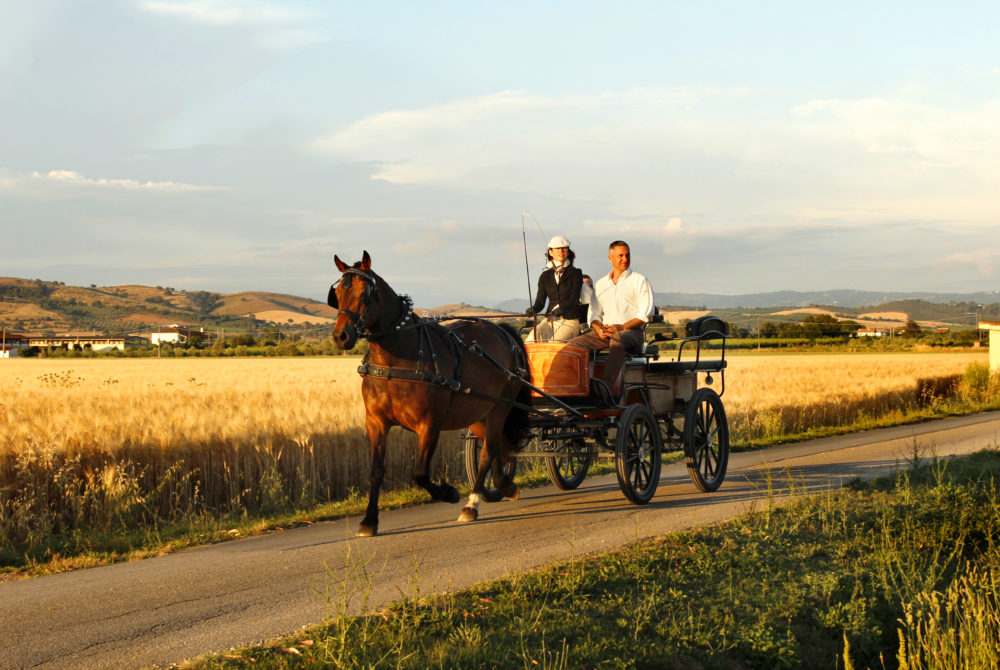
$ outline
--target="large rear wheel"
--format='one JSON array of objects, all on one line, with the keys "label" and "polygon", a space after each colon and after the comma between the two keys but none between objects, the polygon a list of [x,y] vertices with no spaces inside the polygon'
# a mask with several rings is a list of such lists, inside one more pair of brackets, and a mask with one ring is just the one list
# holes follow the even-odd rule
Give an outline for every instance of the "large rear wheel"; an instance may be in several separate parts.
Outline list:
[{"label": "large rear wheel", "polygon": [[[471,487],[475,486],[479,463],[480,454],[484,446],[482,441],[469,431],[465,436],[465,461],[467,476]],[[483,498],[488,502],[499,502],[504,498],[503,493],[494,485],[496,472],[489,472],[483,484]],[[502,465],[502,471],[513,480],[516,470],[516,460]]]},{"label": "large rear wheel", "polygon": [[721,399],[715,391],[709,388],[699,388],[692,396],[686,407],[683,436],[686,464],[691,478],[696,487],[703,492],[711,492],[717,490],[725,478],[728,463],[729,447],[729,437],[728,422]]},{"label": "large rear wheel", "polygon": [[634,404],[628,406],[620,417],[616,435],[616,469],[619,485],[627,499],[634,504],[647,504],[656,492],[660,476],[662,445],[659,427],[655,418],[646,405]]}]

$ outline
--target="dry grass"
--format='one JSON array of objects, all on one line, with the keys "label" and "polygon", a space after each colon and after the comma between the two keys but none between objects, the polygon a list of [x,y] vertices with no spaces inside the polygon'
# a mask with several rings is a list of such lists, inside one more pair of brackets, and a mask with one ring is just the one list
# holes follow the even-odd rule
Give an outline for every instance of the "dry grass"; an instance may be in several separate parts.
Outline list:
[{"label": "dry grass", "polygon": [[[229,514],[264,513],[304,507],[345,496],[353,489],[367,490],[369,459],[356,359],[316,358],[31,359],[0,362],[0,551],[35,546],[51,535],[92,527],[115,533],[116,528],[175,521],[193,513]],[[860,416],[880,416],[915,404],[917,379],[960,374],[970,362],[986,362],[986,353],[909,354],[747,355],[731,356],[724,399],[736,442],[757,440],[816,427],[852,423]],[[416,443],[411,432],[391,431],[386,488],[409,486]],[[443,435],[435,461],[437,477],[450,472],[452,481],[462,476],[459,432]]]}]

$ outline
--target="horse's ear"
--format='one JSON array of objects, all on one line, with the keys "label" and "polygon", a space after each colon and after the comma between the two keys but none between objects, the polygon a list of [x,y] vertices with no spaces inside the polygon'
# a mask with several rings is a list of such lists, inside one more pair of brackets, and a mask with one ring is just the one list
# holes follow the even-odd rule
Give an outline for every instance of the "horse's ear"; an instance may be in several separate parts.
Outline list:
[{"label": "horse's ear", "polygon": [[370,270],[371,264],[370,254],[366,251],[364,251],[361,263],[361,269],[366,272]]},{"label": "horse's ear", "polygon": [[334,261],[337,268],[342,273],[346,270],[348,266],[344,262],[339,259],[339,256],[335,255]]}]

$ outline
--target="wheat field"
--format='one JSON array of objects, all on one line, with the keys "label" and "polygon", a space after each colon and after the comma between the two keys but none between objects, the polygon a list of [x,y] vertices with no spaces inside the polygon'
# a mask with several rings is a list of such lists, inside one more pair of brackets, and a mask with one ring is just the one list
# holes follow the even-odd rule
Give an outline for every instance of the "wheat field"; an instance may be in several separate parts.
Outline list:
[{"label": "wheat field", "polygon": [[[12,359],[0,362],[0,543],[21,545],[83,526],[113,530],[124,525],[171,521],[193,512],[220,513],[265,512],[307,506],[367,489],[369,459],[356,358],[322,357],[314,358]],[[958,353],[783,355],[730,355],[724,399],[735,443],[883,414],[915,403],[917,379],[959,374],[972,362],[985,363],[986,353]],[[386,488],[410,485],[416,444],[413,434],[395,428],[390,434]],[[435,477],[463,480],[460,432],[444,433],[435,458]],[[718,374],[712,387],[722,390]]]},{"label": "wheat field", "polygon": [[[918,384],[919,380],[935,380],[962,374],[970,364],[988,364],[988,353],[968,350],[960,352],[749,354],[729,355],[723,400],[732,429],[733,442],[745,442],[822,427],[841,425],[862,417],[875,418],[912,406],[920,401]],[[721,392],[721,383],[717,378],[712,387]]]}]

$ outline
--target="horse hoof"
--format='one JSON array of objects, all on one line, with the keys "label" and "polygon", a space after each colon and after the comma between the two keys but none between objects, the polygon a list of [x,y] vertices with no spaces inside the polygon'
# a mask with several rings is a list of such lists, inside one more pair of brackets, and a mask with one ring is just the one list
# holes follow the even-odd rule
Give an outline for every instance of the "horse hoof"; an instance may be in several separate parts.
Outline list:
[{"label": "horse hoof", "polygon": [[444,497],[444,501],[452,504],[457,503],[462,499],[457,489],[453,488],[455,487],[448,486]]},{"label": "horse hoof", "polygon": [[372,537],[377,536],[378,533],[377,526],[370,526],[362,523],[356,533],[356,537]]},{"label": "horse hoof", "polygon": [[459,522],[470,522],[478,520],[478,511],[474,508],[468,507],[462,508],[462,510],[458,519]]},{"label": "horse hoof", "polygon": [[519,497],[519,487],[515,484],[511,484],[510,486],[503,489],[502,492],[505,497],[511,500],[517,500]]}]

